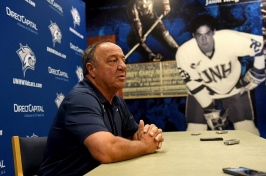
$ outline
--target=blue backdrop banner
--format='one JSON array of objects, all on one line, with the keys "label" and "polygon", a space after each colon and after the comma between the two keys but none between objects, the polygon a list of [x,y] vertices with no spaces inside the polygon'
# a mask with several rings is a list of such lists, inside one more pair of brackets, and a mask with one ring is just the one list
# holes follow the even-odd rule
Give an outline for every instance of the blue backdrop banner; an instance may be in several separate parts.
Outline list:
[{"label": "blue backdrop banner", "polygon": [[2,0],[0,4],[0,17],[2,24],[0,31],[1,60],[0,73],[1,86],[0,125],[0,175],[14,175],[11,137],[16,135],[26,137],[47,136],[50,125],[64,96],[82,77],[81,57],[83,50],[87,47],[86,40],[86,32],[85,3],[79,0]]}]

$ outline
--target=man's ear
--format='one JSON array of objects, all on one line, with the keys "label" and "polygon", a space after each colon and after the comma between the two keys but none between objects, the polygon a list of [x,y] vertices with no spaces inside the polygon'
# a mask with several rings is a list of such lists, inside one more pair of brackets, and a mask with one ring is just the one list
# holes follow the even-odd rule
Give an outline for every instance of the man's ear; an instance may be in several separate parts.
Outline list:
[{"label": "man's ear", "polygon": [[95,77],[94,70],[95,68],[93,64],[89,63],[86,64],[86,68],[88,71],[90,76],[93,78]]}]

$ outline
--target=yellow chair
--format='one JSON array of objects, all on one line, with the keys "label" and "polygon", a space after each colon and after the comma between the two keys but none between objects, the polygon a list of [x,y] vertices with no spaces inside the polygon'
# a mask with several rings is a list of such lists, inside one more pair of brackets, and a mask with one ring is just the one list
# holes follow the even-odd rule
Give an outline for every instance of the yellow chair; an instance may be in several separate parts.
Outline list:
[{"label": "yellow chair", "polygon": [[13,156],[14,162],[15,176],[23,176],[32,175],[30,176],[37,175],[38,171],[42,161],[45,148],[47,140],[47,137],[37,137],[29,138],[25,137],[13,136],[12,139],[12,144]]}]

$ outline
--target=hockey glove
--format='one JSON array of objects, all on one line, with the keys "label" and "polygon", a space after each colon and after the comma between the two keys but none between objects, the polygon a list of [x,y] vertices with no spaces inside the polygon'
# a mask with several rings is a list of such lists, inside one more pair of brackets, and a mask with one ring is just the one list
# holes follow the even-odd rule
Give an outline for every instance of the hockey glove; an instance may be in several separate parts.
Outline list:
[{"label": "hockey glove", "polygon": [[247,89],[247,90],[251,90],[255,88],[261,83],[265,80],[265,75],[264,70],[253,69],[249,69],[246,73],[244,77],[240,80],[241,85]]},{"label": "hockey glove", "polygon": [[204,113],[204,115],[208,125],[211,129],[212,130],[221,130],[225,129],[228,123],[228,121],[226,117],[221,117],[220,115],[221,111],[219,110],[213,109],[208,112]]}]

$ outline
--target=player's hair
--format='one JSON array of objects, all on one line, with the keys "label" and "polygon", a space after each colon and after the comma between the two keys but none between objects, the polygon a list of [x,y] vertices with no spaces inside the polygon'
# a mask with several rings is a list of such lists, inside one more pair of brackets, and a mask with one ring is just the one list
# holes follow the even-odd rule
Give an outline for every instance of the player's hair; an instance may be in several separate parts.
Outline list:
[{"label": "player's hair", "polygon": [[98,62],[96,56],[95,58],[95,53],[97,46],[101,45],[103,43],[109,42],[114,43],[110,40],[102,40],[97,42],[96,42],[89,46],[83,53],[82,57],[83,73],[84,76],[88,74],[89,73],[86,67],[87,62],[88,63],[92,63],[95,66],[97,66]]},{"label": "player's hair", "polygon": [[200,27],[204,25],[208,26],[213,32],[217,27],[217,22],[211,15],[207,14],[202,14],[204,15],[196,16],[196,17],[192,19],[190,27],[190,31],[192,34],[196,34],[195,33],[199,27]]}]

